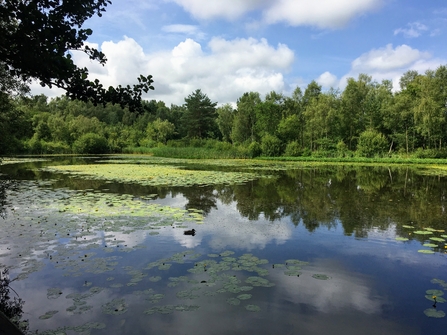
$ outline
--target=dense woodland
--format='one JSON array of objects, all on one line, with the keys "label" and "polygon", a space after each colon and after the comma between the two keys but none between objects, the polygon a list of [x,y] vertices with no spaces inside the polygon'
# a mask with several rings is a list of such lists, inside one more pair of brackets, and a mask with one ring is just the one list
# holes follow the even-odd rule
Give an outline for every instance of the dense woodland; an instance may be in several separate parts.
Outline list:
[{"label": "dense woodland", "polygon": [[50,99],[43,95],[31,96],[20,94],[3,94],[0,103],[0,154],[38,154],[148,152],[171,147],[203,147],[216,152],[231,152],[231,157],[287,156],[344,157],[348,156],[381,157],[388,155],[422,157],[447,157],[447,66],[442,66],[421,74],[413,70],[407,72],[400,78],[400,87],[394,90],[391,81],[385,80],[380,83],[372,80],[371,76],[362,73],[356,78],[349,78],[343,91],[332,89],[325,91],[314,80],[302,91],[298,86],[290,97],[272,91],[263,98],[258,92],[247,92],[240,96],[235,107],[229,104],[219,105],[206,95],[206,89],[198,89],[185,98],[185,104],[168,106],[162,101],[142,101],[142,109],[137,112],[110,103],[95,105],[91,102],[72,100],[64,96]]}]

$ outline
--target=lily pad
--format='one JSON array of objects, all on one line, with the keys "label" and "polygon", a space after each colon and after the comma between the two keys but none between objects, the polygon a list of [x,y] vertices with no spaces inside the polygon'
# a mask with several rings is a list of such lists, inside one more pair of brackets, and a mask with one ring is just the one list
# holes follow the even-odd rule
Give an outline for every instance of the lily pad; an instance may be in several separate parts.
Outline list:
[{"label": "lily pad", "polygon": [[412,232],[415,234],[422,235],[429,235],[433,234],[433,232],[425,230],[423,231],[420,230]]},{"label": "lily pad", "polygon": [[396,237],[395,240],[400,241],[407,241],[410,239],[403,237]]},{"label": "lily pad", "polygon": [[259,306],[252,304],[248,305],[245,306],[246,310],[253,312],[257,312],[261,311],[261,308]]},{"label": "lily pad", "polygon": [[227,302],[228,304],[236,306],[240,304],[240,300],[236,298],[231,298],[227,299]]},{"label": "lily pad", "polygon": [[425,249],[421,249],[417,251],[420,253],[427,254],[434,254],[435,252],[431,250]]},{"label": "lily pad", "polygon": [[422,245],[425,247],[437,248],[439,246],[436,244],[430,243],[426,243]]},{"label": "lily pad", "polygon": [[431,301],[435,302],[435,301],[439,303],[445,303],[447,300],[442,297],[436,296],[437,295],[427,294],[429,295],[425,295],[426,299],[430,300]]},{"label": "lily pad", "polygon": [[102,309],[105,314],[119,315],[127,312],[127,306],[124,301],[124,299],[113,299],[112,301],[103,305],[102,304]]},{"label": "lily pad", "polygon": [[445,312],[440,310],[438,310],[434,308],[430,308],[425,310],[424,309],[424,314],[429,317],[436,318],[441,318],[445,317]]},{"label": "lily pad", "polygon": [[430,237],[429,239],[434,241],[441,242],[445,242],[446,240],[442,238],[436,237]]},{"label": "lily pad", "polygon": [[58,311],[52,310],[47,312],[43,315],[39,316],[39,319],[44,320],[51,318],[53,316],[58,313]]},{"label": "lily pad", "polygon": [[323,280],[327,280],[331,278],[331,277],[324,274],[313,274],[312,277],[316,279]]},{"label": "lily pad", "polygon": [[436,289],[429,289],[431,290],[427,290],[426,293],[428,295],[436,296],[439,297],[444,295],[444,291]]},{"label": "lily pad", "polygon": [[412,229],[416,228],[415,227],[411,225],[402,225],[403,228]]}]

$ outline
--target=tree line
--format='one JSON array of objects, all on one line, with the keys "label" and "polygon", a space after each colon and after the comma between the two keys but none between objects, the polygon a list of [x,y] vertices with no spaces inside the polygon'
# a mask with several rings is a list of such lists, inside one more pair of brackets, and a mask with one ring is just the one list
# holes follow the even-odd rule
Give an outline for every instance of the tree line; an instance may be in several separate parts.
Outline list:
[{"label": "tree line", "polygon": [[391,81],[385,80],[379,83],[366,74],[361,74],[356,78],[349,78],[343,90],[331,89],[325,92],[315,80],[308,84],[303,92],[298,86],[290,97],[273,91],[263,97],[257,92],[246,92],[237,99],[236,105],[224,104],[220,106],[198,88],[184,99],[184,104],[167,106],[163,101],[142,101],[142,108],[137,111],[111,103],[99,104],[88,101],[73,100],[64,95],[50,100],[45,96],[4,95],[0,105],[1,154],[20,153],[118,153],[129,148],[151,148],[163,146],[194,146],[208,144],[228,148],[243,148],[246,156],[356,156],[371,157],[393,155],[415,155],[419,157],[447,157],[447,66],[441,66],[434,70],[428,70],[423,75],[415,71],[407,71],[400,79],[400,89],[394,92]]}]

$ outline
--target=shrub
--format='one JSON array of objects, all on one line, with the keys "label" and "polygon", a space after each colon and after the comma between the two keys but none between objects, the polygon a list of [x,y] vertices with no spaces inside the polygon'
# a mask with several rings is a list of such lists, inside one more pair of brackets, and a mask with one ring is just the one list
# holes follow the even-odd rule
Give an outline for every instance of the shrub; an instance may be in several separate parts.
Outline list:
[{"label": "shrub", "polygon": [[387,151],[388,147],[388,142],[383,134],[373,129],[368,129],[360,134],[359,138],[359,142],[357,146],[357,154],[360,156],[367,157],[382,156]]},{"label": "shrub", "polygon": [[298,157],[302,155],[303,151],[298,141],[293,141],[289,143],[288,143],[285,150],[285,154],[283,155],[290,157]]},{"label": "shrub", "polygon": [[79,138],[73,143],[73,151],[77,153],[90,154],[103,154],[109,152],[108,143],[105,137],[97,134],[92,133],[88,133],[83,135]]},{"label": "shrub", "polygon": [[262,138],[261,143],[262,155],[272,157],[276,156],[280,156],[282,153],[282,143],[280,139],[275,136],[268,134]]},{"label": "shrub", "polygon": [[258,142],[254,141],[250,143],[248,147],[248,154],[250,158],[254,158],[260,156],[262,152],[262,150],[261,146]]}]

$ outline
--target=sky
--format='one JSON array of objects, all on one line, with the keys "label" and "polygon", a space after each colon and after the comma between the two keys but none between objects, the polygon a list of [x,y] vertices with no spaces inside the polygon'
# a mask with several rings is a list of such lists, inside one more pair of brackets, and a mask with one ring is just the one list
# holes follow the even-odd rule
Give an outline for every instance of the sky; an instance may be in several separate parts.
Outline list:
[{"label": "sky", "polygon": [[[415,70],[421,73],[447,64],[447,3],[442,0],[212,0],[113,0],[102,17],[93,17],[84,23],[84,28],[91,28],[93,32],[87,43],[104,52],[108,60],[105,66],[90,60],[82,52],[72,51],[73,58],[79,67],[88,67],[92,81],[97,78],[107,87],[137,83],[136,79],[140,74],[153,76],[155,89],[142,97],[148,100],[162,100],[168,105],[182,105],[186,97],[198,89],[219,105],[236,102],[245,92],[257,91],[263,97],[272,90],[290,97],[297,86],[303,90],[314,79],[326,90],[332,87],[343,90],[349,77],[357,78],[360,73],[366,73],[379,82],[385,79],[392,80],[394,90],[399,90],[399,77],[408,70]],[[38,83],[32,83],[32,93],[54,97],[65,93],[60,90],[40,87]]]}]

